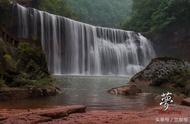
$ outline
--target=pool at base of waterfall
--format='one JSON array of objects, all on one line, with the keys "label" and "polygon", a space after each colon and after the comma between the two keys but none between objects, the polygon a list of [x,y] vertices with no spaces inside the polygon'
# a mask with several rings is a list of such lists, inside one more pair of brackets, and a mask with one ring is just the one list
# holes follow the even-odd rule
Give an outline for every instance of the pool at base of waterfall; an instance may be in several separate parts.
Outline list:
[{"label": "pool at base of waterfall", "polygon": [[124,85],[128,82],[129,78],[125,77],[107,76],[66,76],[58,75],[60,76],[55,76],[58,82],[59,87],[63,92],[60,94],[56,96],[47,97],[43,98],[39,98],[20,100],[8,101],[4,102],[0,101],[0,108],[26,109],[31,108],[39,108],[56,106],[69,105],[74,105],[79,104],[86,105],[89,110],[119,110],[123,109],[132,110],[140,110],[155,105],[154,100],[145,96],[141,95],[142,96],[129,96],[111,95],[106,91],[112,88]]}]

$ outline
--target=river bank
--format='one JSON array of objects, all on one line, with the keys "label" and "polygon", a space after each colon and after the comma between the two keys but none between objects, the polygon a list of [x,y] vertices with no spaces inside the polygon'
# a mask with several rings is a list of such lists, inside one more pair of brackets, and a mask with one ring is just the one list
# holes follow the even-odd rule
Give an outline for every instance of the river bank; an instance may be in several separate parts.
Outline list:
[{"label": "river bank", "polygon": [[[180,122],[184,124],[186,123],[190,123],[190,107],[188,107],[177,105],[172,105],[170,106],[168,111],[163,111],[161,107],[162,106],[158,106],[144,110],[145,111],[139,110],[134,111],[130,110],[106,110],[98,110],[88,111],[88,109],[85,113],[86,107],[84,106],[76,105],[78,106],[62,106],[43,109],[15,109],[17,110],[11,109],[1,109],[0,112],[0,123],[7,124],[20,124],[24,123],[25,124],[32,124],[30,123],[39,124],[92,124],[156,124],[161,123],[159,124],[166,123],[180,123]],[[166,118],[163,121],[162,118]],[[167,122],[167,119],[169,119],[169,122]]]},{"label": "river bank", "polygon": [[36,124],[38,123],[52,121],[52,120],[62,118],[68,116],[69,114],[76,113],[81,113],[85,112],[86,107],[81,105],[74,105],[72,106],[64,106],[60,107],[60,106],[43,109],[1,109],[0,114],[0,123],[7,124],[29,124],[33,123]]}]

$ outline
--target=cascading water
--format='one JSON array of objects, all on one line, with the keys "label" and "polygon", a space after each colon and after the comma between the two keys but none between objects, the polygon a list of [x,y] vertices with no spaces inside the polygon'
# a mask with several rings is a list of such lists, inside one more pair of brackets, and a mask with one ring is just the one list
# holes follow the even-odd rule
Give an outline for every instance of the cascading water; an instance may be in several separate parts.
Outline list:
[{"label": "cascading water", "polygon": [[16,9],[18,19],[18,36],[22,38],[32,38],[40,40],[48,62],[49,71],[54,74],[96,75],[130,75],[135,73],[141,70],[155,55],[154,51],[149,41],[144,37],[141,34],[130,31],[126,31],[117,29],[98,27],[76,21],[70,19],[34,9],[30,8],[26,8],[18,4],[13,8]]}]

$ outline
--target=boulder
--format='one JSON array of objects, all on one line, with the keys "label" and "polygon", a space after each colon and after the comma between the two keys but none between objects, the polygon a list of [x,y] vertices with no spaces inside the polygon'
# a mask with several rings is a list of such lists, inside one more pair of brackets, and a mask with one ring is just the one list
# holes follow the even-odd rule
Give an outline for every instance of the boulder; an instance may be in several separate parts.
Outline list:
[{"label": "boulder", "polygon": [[139,82],[144,81],[148,82],[147,85],[158,86],[163,85],[161,84],[166,83],[170,81],[170,77],[177,74],[182,73],[188,69],[190,69],[189,63],[185,61],[174,58],[164,57],[159,57],[161,58],[156,58],[152,60],[148,66],[143,70],[131,78],[130,83],[132,84],[137,83],[141,83]]},{"label": "boulder", "polygon": [[175,58],[163,57],[159,57],[161,58],[156,58],[152,60],[148,66],[143,70],[138,73],[132,77],[128,83],[130,85],[134,84],[135,85],[143,91],[145,91],[144,89],[152,87],[159,88],[163,88],[168,90],[173,89],[171,90],[175,92],[173,93],[185,94],[187,97],[190,93],[189,94],[190,84],[190,64],[186,61],[180,60]]},{"label": "boulder", "polygon": [[48,117],[55,119],[64,117],[70,115],[68,114],[77,113],[84,113],[86,110],[86,106],[80,105],[74,105],[70,106],[66,106],[61,108],[61,107],[56,108],[52,109],[44,110],[37,112],[36,114],[41,116]]},{"label": "boulder", "polygon": [[182,100],[181,104],[183,105],[190,106],[190,97],[187,98]]},{"label": "boulder", "polygon": [[129,81],[126,86],[125,86],[114,88],[108,91],[109,93],[114,94],[132,95],[135,94],[142,92],[147,93],[155,93],[160,94],[161,91],[158,90],[167,91],[173,91],[173,94],[183,94],[187,96],[190,95],[189,88],[190,90],[190,65],[188,62],[174,58],[164,57],[159,57],[161,58],[156,58],[151,61],[150,64],[148,64],[146,68],[133,76]]},{"label": "boulder", "polygon": [[140,89],[135,85],[128,85],[124,86],[115,88],[113,88],[107,91],[111,94],[118,95],[136,95],[137,93],[141,93],[142,92],[141,89]]}]

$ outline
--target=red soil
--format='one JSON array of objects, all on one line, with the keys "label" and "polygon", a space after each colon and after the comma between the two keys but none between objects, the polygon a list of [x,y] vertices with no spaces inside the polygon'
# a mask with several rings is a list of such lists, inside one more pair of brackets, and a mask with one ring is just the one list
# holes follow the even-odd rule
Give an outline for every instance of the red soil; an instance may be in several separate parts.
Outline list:
[{"label": "red soil", "polygon": [[[6,110],[0,111],[0,120],[4,117],[4,121],[0,121],[1,124],[1,122],[7,124],[28,124],[32,123],[36,124],[40,123],[47,124],[174,124],[172,123],[179,124],[190,124],[190,107],[188,107],[177,105],[171,105],[168,111],[164,112],[160,106],[154,108],[150,108],[146,110],[142,111],[136,111],[120,110],[114,111],[96,110],[88,111],[85,113],[75,113],[78,112],[85,112],[83,111],[77,111],[73,112],[74,114],[70,113],[70,115],[68,116],[63,116],[63,114],[65,112],[65,107],[61,107],[48,109],[44,110],[30,110],[30,112],[25,110]],[[67,110],[67,112],[71,110],[72,106]],[[62,110],[63,111],[61,116],[59,115]],[[57,112],[57,114],[55,117],[55,112]],[[43,113],[43,116],[41,115],[39,113]],[[84,106],[83,109],[79,109],[84,111]]]}]

